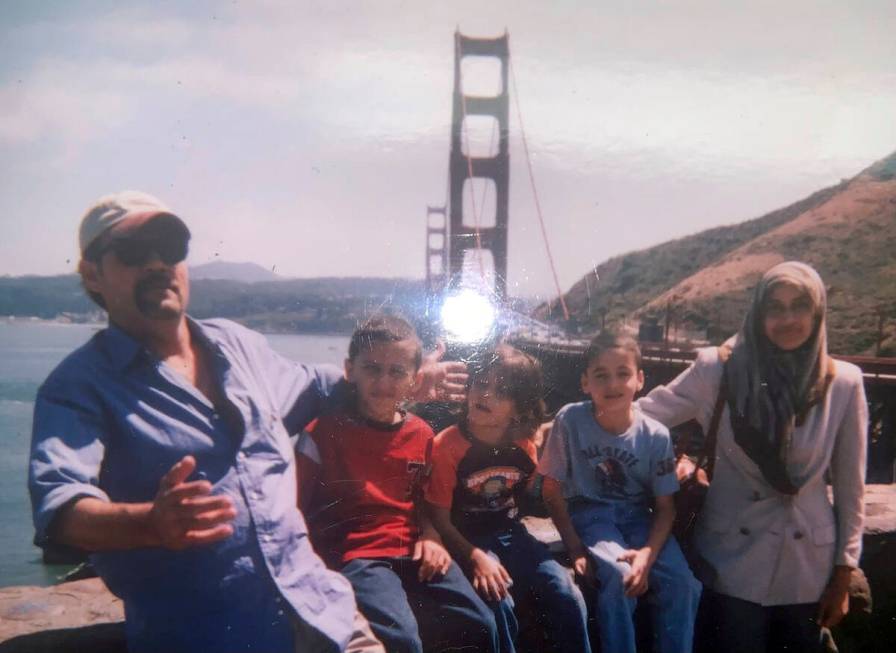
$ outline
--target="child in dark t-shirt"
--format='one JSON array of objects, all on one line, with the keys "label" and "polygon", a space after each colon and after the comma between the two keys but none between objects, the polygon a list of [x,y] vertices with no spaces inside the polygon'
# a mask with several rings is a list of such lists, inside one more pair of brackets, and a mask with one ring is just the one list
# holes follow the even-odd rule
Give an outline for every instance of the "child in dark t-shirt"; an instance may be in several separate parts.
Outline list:
[{"label": "child in dark t-shirt", "polygon": [[538,603],[537,614],[542,618],[549,637],[563,652],[589,653],[584,600],[565,569],[552,556],[546,546],[534,539],[519,521],[520,499],[533,477],[536,466],[536,450],[531,438],[544,415],[541,374],[537,360],[504,344],[488,352],[469,365],[468,396],[459,425],[443,430],[434,440],[432,477],[425,493],[433,522],[453,556],[465,567],[477,591],[491,602],[495,613],[502,651],[513,651],[518,627],[511,598],[531,592]]}]

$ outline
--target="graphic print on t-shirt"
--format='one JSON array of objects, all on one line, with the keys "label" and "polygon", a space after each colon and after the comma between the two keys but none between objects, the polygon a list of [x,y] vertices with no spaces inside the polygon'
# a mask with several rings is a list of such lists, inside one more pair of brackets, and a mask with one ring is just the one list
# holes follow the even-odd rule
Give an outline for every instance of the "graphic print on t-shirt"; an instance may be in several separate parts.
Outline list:
[{"label": "graphic print on t-shirt", "polygon": [[479,499],[467,508],[472,512],[491,511],[509,509],[508,517],[513,517],[517,514],[514,497],[514,487],[524,476],[519,467],[501,466],[493,466],[479,470],[462,480],[469,494]]},{"label": "graphic print on t-shirt", "polygon": [[631,451],[621,448],[605,446],[605,447],[590,446],[582,450],[582,454],[593,467],[595,481],[602,496],[609,499],[625,499],[636,495],[626,490],[629,480],[625,469],[633,467],[638,464],[639,460]]}]

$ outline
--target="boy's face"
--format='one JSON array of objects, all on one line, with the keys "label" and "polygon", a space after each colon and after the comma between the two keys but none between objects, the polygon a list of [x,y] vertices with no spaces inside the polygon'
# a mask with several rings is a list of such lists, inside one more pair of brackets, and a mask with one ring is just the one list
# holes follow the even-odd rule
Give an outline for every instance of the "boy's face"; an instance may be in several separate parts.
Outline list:
[{"label": "boy's face", "polygon": [[643,372],[637,368],[634,353],[620,348],[606,350],[590,362],[581,379],[582,390],[591,397],[596,409],[603,413],[619,411],[628,411],[635,395],[643,386],[644,381]]},{"label": "boy's face", "polygon": [[467,420],[468,424],[474,432],[477,427],[506,429],[517,416],[517,411],[513,400],[498,392],[498,385],[496,377],[496,373],[493,369],[487,375],[475,379],[470,387],[467,400]]},{"label": "boy's face", "polygon": [[358,409],[363,417],[383,423],[394,423],[397,409],[411,394],[418,378],[418,372],[415,362],[417,344],[411,340],[374,343],[358,353],[354,360],[346,359],[345,364],[346,379],[357,387]]}]

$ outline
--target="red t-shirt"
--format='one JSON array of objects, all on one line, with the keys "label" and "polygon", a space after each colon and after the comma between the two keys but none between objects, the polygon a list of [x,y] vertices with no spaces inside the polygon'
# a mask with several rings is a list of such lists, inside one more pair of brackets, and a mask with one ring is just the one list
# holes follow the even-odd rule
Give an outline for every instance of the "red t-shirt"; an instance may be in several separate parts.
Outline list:
[{"label": "red t-shirt", "polygon": [[[415,512],[415,495],[419,494],[428,475],[433,432],[423,420],[409,413],[400,424],[385,426],[342,414],[319,417],[309,425],[302,437],[310,438],[316,448],[320,485],[314,489],[309,517],[310,530],[317,552],[332,564],[344,564],[355,558],[381,558],[411,555],[419,533]],[[314,446],[300,442],[299,451],[314,460]]]},{"label": "red t-shirt", "polygon": [[509,444],[496,447],[479,441],[467,435],[457,426],[452,426],[436,435],[433,446],[432,475],[425,489],[425,499],[436,506],[451,509],[453,523],[461,532],[482,531],[494,531],[510,520],[518,518],[520,496],[536,467],[537,453],[534,443],[530,439],[521,438]]}]

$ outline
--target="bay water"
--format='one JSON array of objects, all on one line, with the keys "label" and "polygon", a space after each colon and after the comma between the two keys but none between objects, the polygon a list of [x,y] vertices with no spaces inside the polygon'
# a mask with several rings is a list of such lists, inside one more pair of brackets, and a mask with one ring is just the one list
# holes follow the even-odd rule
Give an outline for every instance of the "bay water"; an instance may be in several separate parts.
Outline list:
[{"label": "bay water", "polygon": [[[43,565],[40,550],[32,544],[33,532],[27,486],[27,470],[34,399],[37,389],[49,373],[66,355],[85,342],[103,326],[62,324],[24,320],[0,322],[0,587],[19,585],[51,585],[71,567]],[[347,336],[305,335],[278,335],[267,335],[273,348],[286,357],[303,362],[342,364],[347,352],[348,340]]]}]

